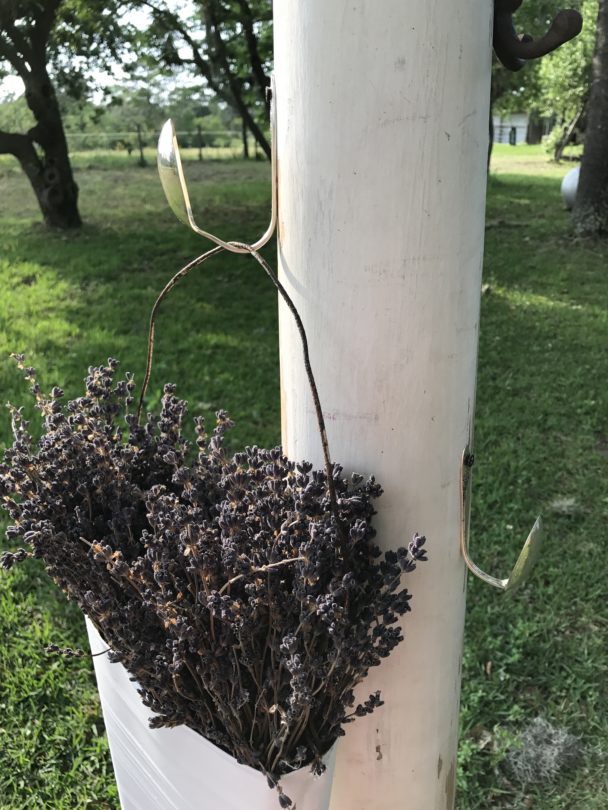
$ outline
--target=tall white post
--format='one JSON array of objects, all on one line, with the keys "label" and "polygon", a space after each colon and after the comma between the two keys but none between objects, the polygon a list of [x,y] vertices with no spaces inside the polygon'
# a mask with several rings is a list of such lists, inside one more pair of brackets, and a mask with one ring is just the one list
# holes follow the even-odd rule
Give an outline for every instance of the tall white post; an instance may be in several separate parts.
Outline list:
[{"label": "tall white post", "polygon": [[[405,544],[415,530],[427,535],[430,560],[410,576],[413,613],[404,619],[405,641],[364,683],[361,695],[380,689],[386,706],[352,725],[340,743],[331,810],[449,810],[453,807],[466,572],[459,551],[460,459],[472,431],[484,225],[491,44],[492,0],[279,0],[274,3],[276,92],[279,174],[279,249],[281,278],[299,309],[309,336],[311,357],[325,414],[332,457],[349,471],[374,474],[385,490],[375,519],[379,542],[385,549]],[[300,343],[288,311],[281,306],[280,321],[283,444],[290,456],[322,464],[321,445],[302,361]]]}]

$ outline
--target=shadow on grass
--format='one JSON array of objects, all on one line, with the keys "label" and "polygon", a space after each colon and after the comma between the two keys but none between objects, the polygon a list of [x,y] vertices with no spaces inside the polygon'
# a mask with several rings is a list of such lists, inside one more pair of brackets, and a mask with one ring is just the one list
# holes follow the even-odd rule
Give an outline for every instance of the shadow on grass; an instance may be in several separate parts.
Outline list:
[{"label": "shadow on grass", "polygon": [[559,179],[521,175],[501,175],[500,179],[492,177],[489,184],[486,241],[486,280],[550,297],[555,302],[596,306],[606,306],[606,274],[599,271],[608,261],[608,245],[601,241],[574,239],[571,229],[570,216],[561,199]]}]

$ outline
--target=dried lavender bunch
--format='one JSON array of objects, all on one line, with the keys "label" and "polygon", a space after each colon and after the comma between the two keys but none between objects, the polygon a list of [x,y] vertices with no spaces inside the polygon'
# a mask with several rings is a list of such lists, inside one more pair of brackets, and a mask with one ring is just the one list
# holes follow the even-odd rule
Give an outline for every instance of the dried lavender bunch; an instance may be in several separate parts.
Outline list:
[{"label": "dried lavender bunch", "polygon": [[35,444],[20,411],[12,408],[14,442],[0,466],[0,496],[13,521],[6,535],[30,547],[2,555],[4,569],[30,556],[43,559],[49,574],[91,619],[111,649],[111,660],[121,662],[140,686],[141,699],[153,712],[151,727],[187,725],[235,757],[266,774],[285,808],[291,803],[277,783],[283,774],[308,763],[317,774],[325,769],[321,759],[349,723],[383,705],[378,692],[356,706],[353,688],[403,640],[398,619],[410,610],[410,596],[401,579],[425,559],[424,538],[416,534],[408,547],[382,553],[373,540],[373,502],[382,492],[376,481],[353,474],[347,481],[338,465],[332,467],[339,514],[332,510],[326,473],[287,459],[280,450],[249,447],[229,458],[224,449],[224,434],[233,425],[223,411],[210,437],[201,418],[195,419],[196,448],[190,448],[182,433],[187,404],[176,397],[174,385],[165,386],[160,416],[148,415],[143,425],[129,412],[135,387],[131,374],[116,382],[117,360],[88,371],[85,395],[62,406],[63,391],[55,387],[45,398],[32,370],[17,356],[43,417],[42,438]]}]

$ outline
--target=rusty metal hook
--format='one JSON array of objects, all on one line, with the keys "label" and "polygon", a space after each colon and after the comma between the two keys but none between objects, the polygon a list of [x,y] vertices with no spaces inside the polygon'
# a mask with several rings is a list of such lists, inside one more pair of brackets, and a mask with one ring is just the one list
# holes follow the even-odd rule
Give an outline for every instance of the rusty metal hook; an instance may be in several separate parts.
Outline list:
[{"label": "rusty metal hook", "polygon": [[525,34],[518,36],[515,30],[512,16],[522,4],[523,0],[494,0],[494,15],[493,44],[496,55],[504,67],[512,71],[517,71],[521,69],[527,60],[539,58],[551,52],[575,37],[581,32],[583,22],[581,14],[575,10],[561,10],[555,17],[547,33],[539,39],[535,40],[530,36]]},{"label": "rusty metal hook", "polygon": [[483,571],[472,559],[469,552],[468,532],[471,492],[471,470],[474,458],[468,445],[462,452],[460,471],[461,501],[460,506],[460,547],[463,558],[468,569],[478,578],[486,583],[503,591],[512,592],[521,586],[528,578],[538,558],[543,540],[543,527],[541,517],[538,516],[523,546],[515,565],[507,578],[501,579],[490,575]]}]

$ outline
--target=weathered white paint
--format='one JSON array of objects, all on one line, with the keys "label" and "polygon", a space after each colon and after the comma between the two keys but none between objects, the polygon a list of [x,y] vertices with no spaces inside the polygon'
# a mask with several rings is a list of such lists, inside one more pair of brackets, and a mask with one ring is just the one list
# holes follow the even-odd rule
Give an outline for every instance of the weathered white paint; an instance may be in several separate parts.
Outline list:
[{"label": "weathered white paint", "polygon": [[[279,250],[281,278],[300,310],[309,335],[312,360],[327,421],[332,455],[349,470],[375,474],[386,491],[378,503],[378,540],[384,548],[405,544],[415,530],[428,535],[431,561],[410,575],[414,611],[405,621],[406,641],[382,667],[370,673],[362,693],[381,688],[386,706],[354,724],[340,744],[331,810],[451,810],[453,801],[466,573],[459,552],[459,464],[472,428],[483,238],[490,79],[491,4],[490,0],[426,0],[420,4],[401,0],[280,0],[274,4],[279,168]],[[288,311],[280,306],[283,443],[290,456],[322,463],[321,446],[302,362],[300,344]]]}]

